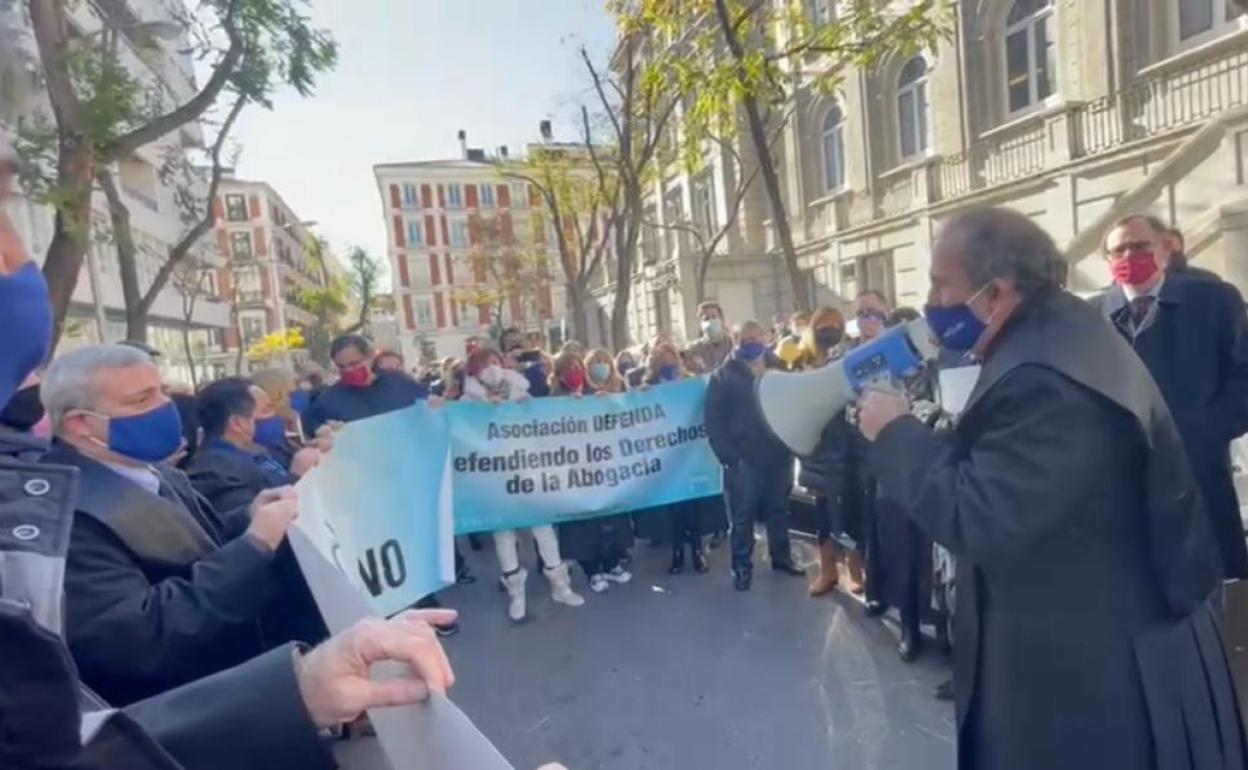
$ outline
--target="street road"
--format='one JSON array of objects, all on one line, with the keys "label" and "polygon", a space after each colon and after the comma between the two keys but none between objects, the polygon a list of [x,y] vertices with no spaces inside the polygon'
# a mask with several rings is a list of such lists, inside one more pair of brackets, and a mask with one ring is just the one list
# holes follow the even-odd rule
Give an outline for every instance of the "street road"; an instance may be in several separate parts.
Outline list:
[{"label": "street road", "polygon": [[[806,596],[805,581],[773,573],[760,562],[752,591],[741,595],[731,588],[726,545],[712,552],[712,573],[667,575],[668,551],[641,543],[633,550],[635,581],[601,595],[591,595],[578,568],[574,585],[588,600],[581,609],[552,604],[544,578],[529,576],[531,621],[512,628],[505,615],[505,596],[496,589],[492,542],[484,552],[467,554],[480,582],[447,590],[442,601],[461,610],[463,633],[447,642],[459,681],[451,696],[520,770],[530,770],[547,761],[561,761],[572,770],[903,770],[940,770],[955,767],[953,707],[932,698],[932,690],[947,674],[947,664],[935,651],[909,666],[896,655],[894,632],[863,615],[859,603],[842,593],[814,600]],[[795,543],[804,562],[814,558],[810,545]],[[523,548],[533,573],[531,545]]]}]

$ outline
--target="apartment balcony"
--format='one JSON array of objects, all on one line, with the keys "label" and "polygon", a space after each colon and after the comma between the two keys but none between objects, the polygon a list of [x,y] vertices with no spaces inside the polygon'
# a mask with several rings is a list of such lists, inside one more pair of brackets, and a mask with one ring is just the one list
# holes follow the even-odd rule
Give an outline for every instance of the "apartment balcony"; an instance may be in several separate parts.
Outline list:
[{"label": "apartment balcony", "polygon": [[1205,54],[1155,66],[1145,71],[1145,78],[1121,92],[1087,102],[1068,103],[1020,118],[986,133],[965,151],[936,156],[880,174],[871,190],[848,191],[811,202],[806,209],[806,235],[813,240],[924,210],[932,205],[952,202],[1008,185],[1041,178],[1064,167],[1186,135],[1231,110],[1248,106],[1248,51],[1215,47]]}]

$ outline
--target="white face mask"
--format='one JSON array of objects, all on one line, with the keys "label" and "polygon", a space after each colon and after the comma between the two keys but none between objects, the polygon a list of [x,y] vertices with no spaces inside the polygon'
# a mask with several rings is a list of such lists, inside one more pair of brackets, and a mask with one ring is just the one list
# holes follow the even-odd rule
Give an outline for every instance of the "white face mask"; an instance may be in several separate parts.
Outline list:
[{"label": "white face mask", "polygon": [[479,376],[480,381],[489,388],[497,388],[501,383],[503,379],[503,371],[501,367],[495,364],[491,364],[482,371]]},{"label": "white face mask", "polygon": [[701,325],[703,331],[709,338],[716,339],[721,337],[723,333],[723,325],[722,320],[715,318],[704,320]]}]

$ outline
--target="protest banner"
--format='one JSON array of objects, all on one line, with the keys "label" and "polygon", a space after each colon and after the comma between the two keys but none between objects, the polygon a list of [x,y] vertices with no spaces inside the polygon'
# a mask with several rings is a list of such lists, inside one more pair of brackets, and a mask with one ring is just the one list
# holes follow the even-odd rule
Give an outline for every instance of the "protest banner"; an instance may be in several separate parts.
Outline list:
[{"label": "protest banner", "polygon": [[721,493],[721,467],[709,448],[704,424],[705,380],[693,379],[641,391],[601,397],[537,399],[509,404],[454,404],[446,407],[449,436],[456,533],[464,533],[523,528],[630,511]]},{"label": "protest banner", "polygon": [[[508,770],[515,770],[493,745],[447,697],[433,693],[427,703],[373,710],[368,712],[377,738],[357,738],[346,744],[339,744],[334,751],[341,767],[353,770]],[[323,539],[316,543],[309,531],[321,524],[301,517],[290,533],[290,542],[315,600],[331,633],[340,633],[361,620],[376,616],[365,597],[354,587],[324,549],[330,542]],[[373,679],[395,678],[409,675],[404,666],[395,662],[373,666]]]},{"label": "protest banner", "polygon": [[704,435],[705,381],[694,379],[633,393],[603,397],[537,399],[517,404],[448,404],[434,410],[424,403],[347,425],[337,436],[334,449],[298,486],[301,529],[383,616],[392,614],[454,581],[453,534],[523,528],[642,509],[721,493],[721,469]]},{"label": "protest banner", "polygon": [[349,424],[336,437],[334,450],[296,486],[301,511],[297,522],[312,544],[333,563],[370,602],[379,615],[391,615],[454,581],[452,500],[447,462],[446,419],[421,405]]}]

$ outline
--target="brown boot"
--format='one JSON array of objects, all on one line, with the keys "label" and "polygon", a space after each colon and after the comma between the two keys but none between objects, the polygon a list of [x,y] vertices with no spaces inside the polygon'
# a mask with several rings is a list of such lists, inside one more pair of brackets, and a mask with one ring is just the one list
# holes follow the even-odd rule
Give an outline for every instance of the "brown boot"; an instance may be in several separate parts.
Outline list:
[{"label": "brown boot", "polygon": [[809,586],[809,594],[813,597],[820,596],[829,592],[837,586],[839,579],[839,550],[833,541],[828,540],[820,544],[819,551],[819,572],[816,578]]},{"label": "brown boot", "polygon": [[860,554],[855,550],[849,550],[846,555],[846,565],[849,576],[848,588],[850,592],[856,595],[862,595],[865,590],[865,583],[863,562]]}]

